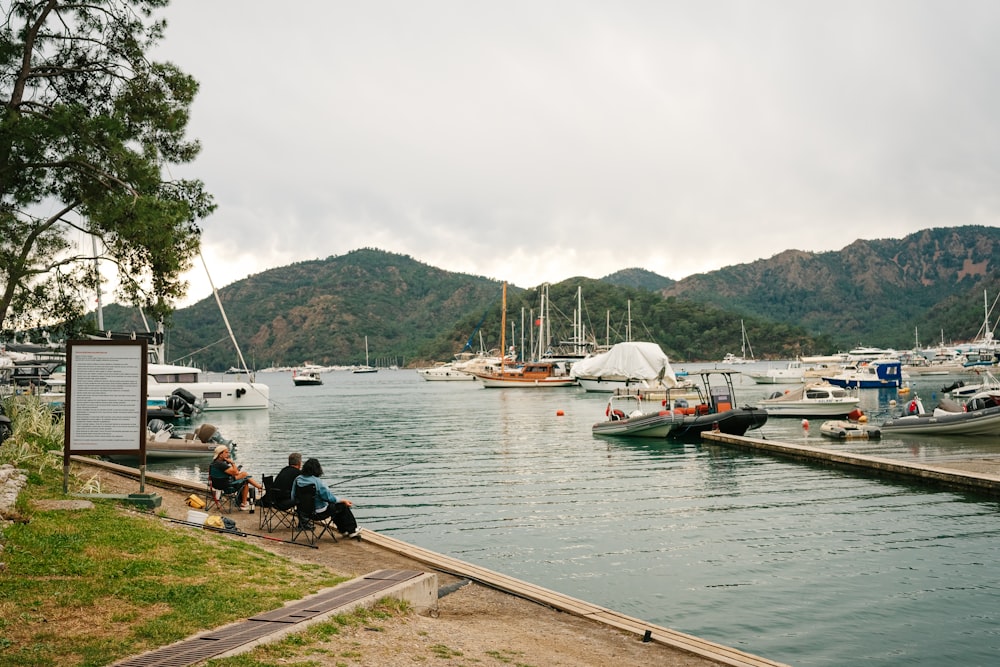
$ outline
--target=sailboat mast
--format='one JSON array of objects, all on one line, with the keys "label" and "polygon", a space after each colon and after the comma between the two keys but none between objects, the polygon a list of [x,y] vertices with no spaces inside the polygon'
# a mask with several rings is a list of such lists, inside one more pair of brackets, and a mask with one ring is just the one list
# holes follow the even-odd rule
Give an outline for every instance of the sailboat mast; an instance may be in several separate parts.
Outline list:
[{"label": "sailboat mast", "polygon": [[505,363],[506,349],[505,333],[506,329],[506,306],[507,284],[504,280],[502,292],[502,312],[500,358],[501,375],[503,372]]},{"label": "sailboat mast", "polygon": [[222,305],[221,300],[212,280],[206,263],[202,254],[199,253],[214,296],[223,318],[227,330],[237,352],[240,363],[243,371],[247,373],[252,383],[254,380],[254,374],[250,373],[238,344],[225,311]]}]

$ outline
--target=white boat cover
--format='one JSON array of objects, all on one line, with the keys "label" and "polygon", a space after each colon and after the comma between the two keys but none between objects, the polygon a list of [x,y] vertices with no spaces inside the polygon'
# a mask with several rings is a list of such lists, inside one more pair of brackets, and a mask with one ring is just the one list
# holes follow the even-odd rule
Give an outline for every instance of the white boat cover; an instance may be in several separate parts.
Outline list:
[{"label": "white boat cover", "polygon": [[637,380],[656,381],[662,375],[662,385],[669,387],[677,386],[676,376],[670,365],[667,356],[657,344],[652,342],[633,342],[618,343],[608,351],[586,358],[574,363],[570,371],[570,375],[577,378],[601,378],[605,380]]}]

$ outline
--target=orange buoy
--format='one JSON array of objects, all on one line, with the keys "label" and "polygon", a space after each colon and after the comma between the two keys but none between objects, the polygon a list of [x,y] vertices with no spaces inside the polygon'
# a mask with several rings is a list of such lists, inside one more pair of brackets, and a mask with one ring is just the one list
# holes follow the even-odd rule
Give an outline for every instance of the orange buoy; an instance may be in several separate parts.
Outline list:
[{"label": "orange buoy", "polygon": [[808,430],[810,425],[808,419],[803,419],[801,425],[804,430]]},{"label": "orange buoy", "polygon": [[556,415],[559,416],[564,416],[564,411],[560,409],[556,411]]}]

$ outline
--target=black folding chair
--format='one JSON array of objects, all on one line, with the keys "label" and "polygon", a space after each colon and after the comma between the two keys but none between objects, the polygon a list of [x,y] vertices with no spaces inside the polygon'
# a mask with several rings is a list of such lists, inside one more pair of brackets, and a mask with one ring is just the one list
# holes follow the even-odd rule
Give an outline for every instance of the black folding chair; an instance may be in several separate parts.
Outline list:
[{"label": "black folding chair", "polygon": [[[210,512],[213,508],[221,513],[231,513],[240,507],[242,486],[238,484],[231,485],[228,476],[225,480],[216,479],[209,475],[206,498],[206,511]],[[241,480],[245,484],[246,480]]]},{"label": "black folding chair", "polygon": [[304,537],[309,545],[313,545],[326,533],[336,542],[336,529],[331,517],[320,519],[315,519],[315,501],[316,489],[314,485],[296,485],[295,490],[295,507],[296,519],[293,524],[291,541],[296,542],[300,536]]},{"label": "black folding chair", "polygon": [[258,503],[260,510],[259,529],[271,532],[277,529],[284,528],[292,529],[297,519],[295,504],[290,497],[290,489],[280,489],[274,486],[274,475],[265,475],[261,478],[266,491]]}]

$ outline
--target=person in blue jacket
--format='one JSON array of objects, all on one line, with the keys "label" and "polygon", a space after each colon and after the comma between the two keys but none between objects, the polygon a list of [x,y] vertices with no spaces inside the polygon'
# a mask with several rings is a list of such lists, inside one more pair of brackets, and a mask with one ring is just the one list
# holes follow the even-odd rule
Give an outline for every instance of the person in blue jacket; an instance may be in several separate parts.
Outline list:
[{"label": "person in blue jacket", "polygon": [[315,501],[316,505],[313,518],[317,520],[332,518],[333,522],[337,528],[345,537],[352,538],[359,536],[361,531],[351,510],[352,502],[346,499],[338,499],[321,479],[323,472],[320,462],[314,458],[310,458],[302,466],[301,474],[296,478],[292,488],[292,498],[295,499],[297,488],[307,485],[312,485],[316,488]]}]

